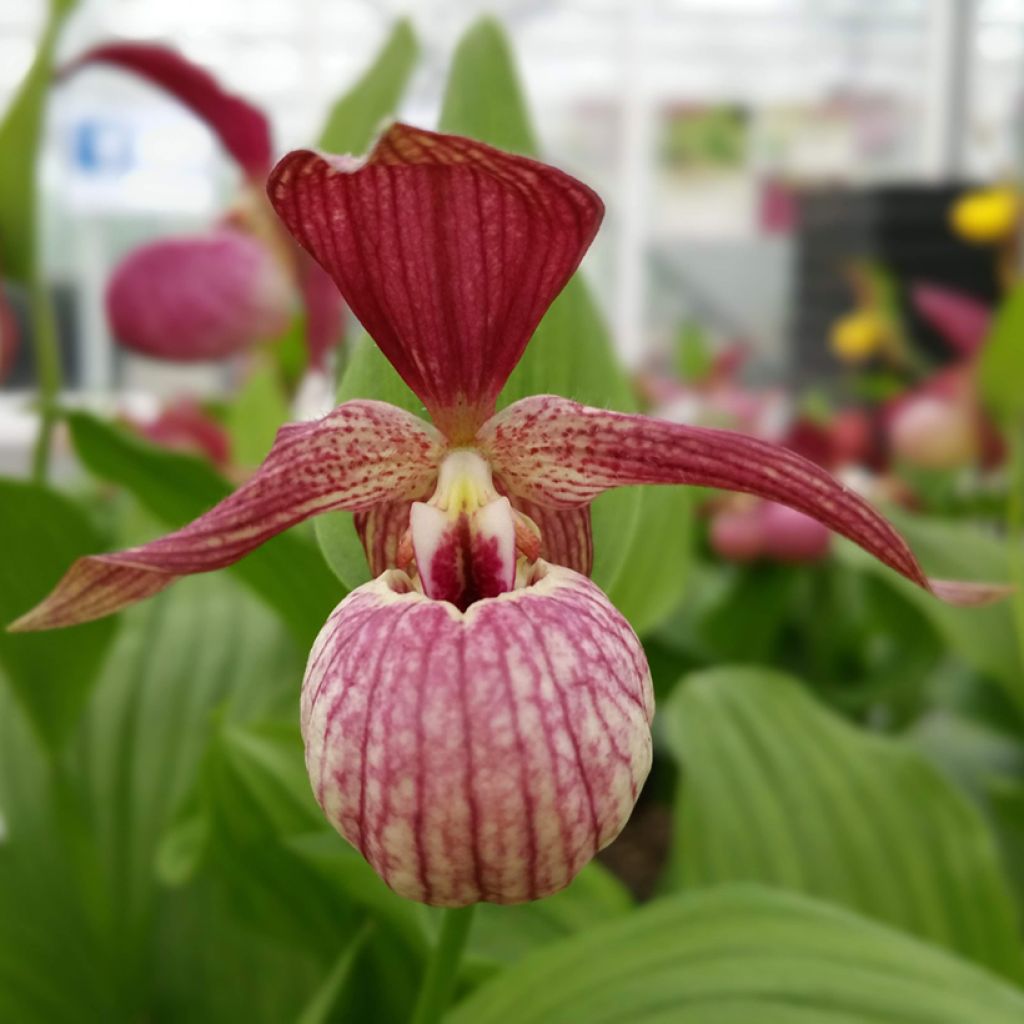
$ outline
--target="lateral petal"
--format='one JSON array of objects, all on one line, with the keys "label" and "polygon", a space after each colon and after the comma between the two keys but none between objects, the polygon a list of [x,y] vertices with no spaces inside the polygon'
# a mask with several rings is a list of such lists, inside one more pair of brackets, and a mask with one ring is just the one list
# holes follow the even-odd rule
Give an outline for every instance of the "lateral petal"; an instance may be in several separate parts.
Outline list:
[{"label": "lateral petal", "polygon": [[63,68],[60,77],[65,78],[84,67],[99,63],[111,64],[140,76],[173,96],[206,123],[251,179],[262,179],[270,169],[273,153],[269,121],[261,110],[242,98],[225,91],[211,74],[176,51],[158,44],[131,42],[111,42],[91,48]]},{"label": "lateral petal", "polygon": [[603,214],[603,204],[591,189],[555,168],[466,139],[432,133],[398,124],[387,131],[365,161],[302,150],[286,155],[271,172],[267,195],[289,230],[333,278],[350,307],[410,387],[422,399],[440,429],[454,441],[467,440],[494,409],[495,400],[547,308],[568,281],[593,238]]},{"label": "lateral petal", "polygon": [[116,553],[81,558],[75,562],[50,596],[8,628],[15,631],[56,628],[103,617],[158,591],[180,576],[222,568],[235,562],[274,535],[314,515],[334,509],[363,510],[381,502],[410,498],[431,487],[441,450],[437,432],[411,414],[382,402],[358,400],[343,404],[319,421],[286,425],[279,432],[272,449],[256,474],[232,495],[182,529],[144,545]]},{"label": "lateral petal", "polygon": [[587,504],[602,491],[619,486],[659,483],[692,484],[753,494],[800,511],[852,540],[891,568],[952,604],[979,604],[1006,596],[1006,586],[929,581],[903,537],[878,511],[822,468],[790,450],[737,432],[689,426],[658,419],[591,408],[558,396],[534,396],[515,403],[491,419],[479,432],[478,443],[507,488],[532,501],[555,508],[571,508]]}]

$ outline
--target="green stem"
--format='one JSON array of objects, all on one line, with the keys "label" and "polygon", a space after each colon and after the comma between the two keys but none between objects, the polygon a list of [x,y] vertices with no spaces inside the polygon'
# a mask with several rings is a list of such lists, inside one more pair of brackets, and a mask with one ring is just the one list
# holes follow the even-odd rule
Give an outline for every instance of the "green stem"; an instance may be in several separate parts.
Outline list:
[{"label": "green stem", "polygon": [[32,477],[35,483],[45,483],[48,476],[53,434],[57,417],[57,402],[61,386],[61,367],[57,327],[52,301],[37,271],[32,276],[29,287],[32,325],[31,330],[34,348],[38,389],[38,400],[40,425],[34,449]]},{"label": "green stem", "polygon": [[[1009,431],[1010,437],[1011,475],[1007,507],[1007,519],[1011,581],[1015,588],[1012,598],[1015,629],[1021,665],[1024,666],[1024,420],[1018,420],[1012,424]],[[1024,705],[1024,692],[1017,696]]]},{"label": "green stem", "polygon": [[412,1024],[437,1024],[451,1000],[459,964],[471,925],[475,904],[462,908],[449,909],[444,912],[440,933],[425,975],[412,1019]]}]

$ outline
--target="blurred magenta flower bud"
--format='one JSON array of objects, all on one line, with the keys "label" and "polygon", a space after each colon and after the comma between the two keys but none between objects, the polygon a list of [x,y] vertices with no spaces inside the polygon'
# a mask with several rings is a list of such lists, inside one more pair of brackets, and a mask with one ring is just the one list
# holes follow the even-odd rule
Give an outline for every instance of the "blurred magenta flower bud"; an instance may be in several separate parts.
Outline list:
[{"label": "blurred magenta flower bud", "polygon": [[812,562],[820,560],[829,552],[830,531],[818,521],[794,509],[769,501],[740,501],[728,503],[713,513],[709,529],[709,543],[716,554],[729,561],[745,562],[763,559],[786,563]]},{"label": "blurred magenta flower bud", "polygon": [[319,420],[283,426],[261,469],[232,495],[183,529],[136,548],[77,560],[49,597],[12,627],[39,630],[97,618],[160,591],[182,575],[229,566],[281,530],[333,508],[352,510],[375,579],[346,596],[323,627],[309,659],[302,693],[302,725],[311,785],[326,815],[398,892],[429,903],[518,902],[558,891],[624,826],[650,765],[651,682],[641,645],[627,623],[588,577],[592,563],[590,504],[608,488],[659,483],[718,487],[784,503],[840,532],[928,591],[955,603],[977,604],[1001,596],[1005,588],[928,580],[901,536],[879,513],[817,465],[781,447],[745,435],[590,407],[555,395],[532,395],[498,411],[497,399],[545,312],[575,271],[598,229],[604,205],[589,187],[552,167],[466,139],[395,124],[362,161],[299,150],[287,155],[269,176],[268,196],[287,227],[331,275],[350,307],[428,412],[431,423],[385,402],[349,400]]},{"label": "blurred magenta flower bud", "polygon": [[273,339],[287,328],[294,306],[293,287],[281,264],[264,244],[253,237],[231,229],[222,228],[203,235],[160,240],[134,249],[117,267],[108,284],[105,302],[113,334],[134,351],[164,360],[181,362],[221,359],[248,348],[256,342]]},{"label": "blurred magenta flower bud", "polygon": [[151,442],[167,449],[202,456],[219,468],[226,468],[230,460],[230,442],[227,430],[193,399],[184,396],[170,403],[152,420],[143,424],[136,424],[139,433]]}]

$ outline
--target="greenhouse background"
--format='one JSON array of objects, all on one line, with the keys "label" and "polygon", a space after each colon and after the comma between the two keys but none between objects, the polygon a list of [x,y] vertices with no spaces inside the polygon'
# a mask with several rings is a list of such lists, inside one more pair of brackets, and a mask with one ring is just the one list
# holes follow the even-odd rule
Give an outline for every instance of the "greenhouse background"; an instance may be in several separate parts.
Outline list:
[{"label": "greenhouse background", "polygon": [[[620,1022],[700,1024],[1013,1024],[1024,1008],[1024,0],[421,0],[0,0],[0,620],[0,886],[0,1020],[16,1022]],[[399,604],[459,624],[449,659],[442,625],[431,638],[375,623]],[[496,232],[497,194],[526,236]],[[486,543],[500,553],[500,581],[484,579]],[[578,237],[550,211],[570,195]],[[346,194],[381,178],[365,210]],[[516,608],[532,625],[486,628]]]}]

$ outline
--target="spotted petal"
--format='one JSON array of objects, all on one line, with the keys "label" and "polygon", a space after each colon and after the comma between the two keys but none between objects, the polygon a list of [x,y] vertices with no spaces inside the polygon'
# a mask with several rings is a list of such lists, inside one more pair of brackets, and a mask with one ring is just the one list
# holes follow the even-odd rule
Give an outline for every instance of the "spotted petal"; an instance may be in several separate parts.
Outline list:
[{"label": "spotted petal", "polygon": [[984,603],[1005,595],[1007,588],[984,584],[929,580],[903,538],[881,514],[819,466],[789,450],[737,432],[687,426],[663,420],[596,409],[556,396],[536,396],[519,401],[493,418],[480,431],[479,442],[508,490],[536,503],[555,508],[572,508],[587,504],[601,492],[616,486],[662,483],[703,485],[753,494],[803,512],[860,545],[891,568],[951,603],[968,605]]},{"label": "spotted petal", "polygon": [[352,592],[336,609],[313,646],[303,683],[301,723],[313,792],[331,823],[361,851],[387,883],[401,895],[437,905],[462,905],[484,900],[507,904],[540,898],[560,889],[624,826],[651,765],[652,684],[643,651],[632,629],[593,583],[571,570],[539,564],[542,578],[527,587],[474,603],[466,612],[413,591],[404,573],[392,571]]},{"label": "spotted petal", "polygon": [[116,553],[78,559],[48,598],[9,628],[16,630],[50,629],[99,618],[161,590],[180,576],[222,568],[235,562],[274,535],[314,515],[334,509],[364,510],[375,504],[417,496],[430,488],[441,451],[437,432],[412,415],[385,403],[359,400],[343,404],[319,421],[284,426],[262,466],[242,488],[181,530],[141,546]]},{"label": "spotted petal", "polygon": [[161,359],[184,362],[225,358],[280,334],[287,326],[293,303],[293,293],[287,274],[271,250],[256,238],[232,229],[220,229],[206,234],[161,240],[134,249],[116,269],[108,286],[106,300],[109,319],[117,341],[130,350]]},{"label": "spotted petal", "polygon": [[206,123],[249,176],[257,181],[264,178],[271,166],[273,155],[269,121],[263,112],[242,98],[225,91],[212,75],[172,49],[155,43],[104,43],[87,51],[64,68],[61,74],[65,77],[84,67],[99,63],[111,64],[140,76],[169,93]]},{"label": "spotted petal", "polygon": [[289,230],[331,275],[350,307],[407,383],[423,401],[440,429],[456,442],[470,439],[476,427],[493,412],[496,398],[544,313],[573,273],[594,236],[604,211],[601,201],[590,189],[557,169],[462,138],[436,134],[397,124],[384,134],[366,161],[296,150],[282,159],[270,175],[267,195]]}]

